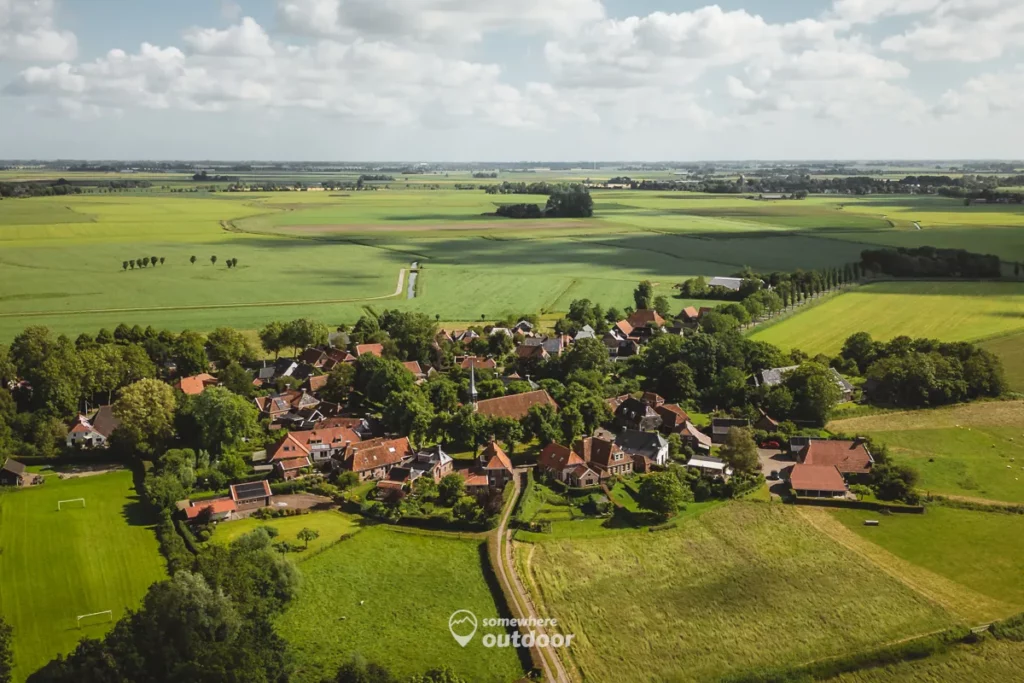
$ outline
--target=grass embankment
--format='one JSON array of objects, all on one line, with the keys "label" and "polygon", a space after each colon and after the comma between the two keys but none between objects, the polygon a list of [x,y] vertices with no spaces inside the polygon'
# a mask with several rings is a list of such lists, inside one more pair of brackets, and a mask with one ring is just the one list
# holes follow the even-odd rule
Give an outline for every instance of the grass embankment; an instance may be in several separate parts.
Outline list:
[{"label": "grass embankment", "polygon": [[[355,654],[385,665],[398,675],[407,676],[448,664],[468,680],[501,683],[517,679],[524,674],[514,649],[482,647],[481,635],[500,630],[483,627],[483,619],[501,617],[483,572],[483,539],[461,539],[440,534],[409,533],[375,525],[301,563],[303,582],[301,594],[277,623],[278,630],[293,645],[298,666],[295,681],[317,681],[334,674],[338,666]],[[455,610],[471,610],[481,623],[474,640],[462,649],[449,633],[448,618]]]},{"label": "grass embankment", "polygon": [[812,527],[792,508],[760,503],[729,503],[679,521],[677,528],[655,533],[616,533],[590,538],[557,538],[518,547],[518,553],[528,553],[531,583],[541,613],[558,619],[561,631],[577,635],[570,659],[584,679],[628,681],[673,680],[712,680],[732,671],[796,664],[826,656],[842,654],[949,626],[957,618]]},{"label": "grass embankment", "polygon": [[[155,522],[133,487],[132,473],[126,470],[106,474],[63,480],[49,473],[44,484],[30,489],[0,491],[0,611],[14,630],[14,681],[20,681],[58,654],[69,653],[82,637],[101,638],[128,609],[137,606],[150,584],[166,577],[165,568],[151,525]],[[76,616],[112,609],[112,620],[104,616],[85,621],[79,630]],[[67,503],[57,512],[57,501],[85,497],[86,505]]]}]

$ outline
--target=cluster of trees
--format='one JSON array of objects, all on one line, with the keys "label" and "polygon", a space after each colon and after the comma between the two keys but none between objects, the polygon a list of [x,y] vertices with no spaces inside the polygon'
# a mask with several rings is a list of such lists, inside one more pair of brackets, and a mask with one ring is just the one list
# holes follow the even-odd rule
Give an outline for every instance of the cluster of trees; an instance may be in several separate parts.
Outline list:
[{"label": "cluster of trees", "polygon": [[80,181],[72,182],[61,178],[54,181],[0,182],[0,198],[22,198],[48,196],[62,196],[87,192],[92,188],[104,190],[114,190],[144,188],[152,187],[150,181],[129,179],[104,181]]},{"label": "cluster of trees", "polygon": [[205,182],[236,182],[240,179],[236,176],[218,175],[209,175],[206,169],[192,175],[192,181]]},{"label": "cluster of trees", "polygon": [[911,277],[993,278],[1001,277],[1001,265],[999,256],[972,253],[961,249],[946,249],[924,246],[925,247],[864,250],[861,255],[863,267],[870,271],[894,276]]},{"label": "cluster of trees", "polygon": [[259,331],[258,335],[264,349],[278,356],[283,349],[292,348],[296,354],[303,348],[314,346],[322,346],[327,344],[330,333],[329,328],[324,323],[306,318],[302,318],[286,322],[275,321],[268,324]]},{"label": "cluster of trees", "polygon": [[495,179],[499,176],[498,172],[474,172],[472,175],[473,178],[478,179]]},{"label": "cluster of trees", "polygon": [[593,201],[586,187],[582,185],[575,184],[571,185],[551,186],[547,203],[543,211],[539,205],[526,203],[499,206],[495,213],[500,216],[517,219],[564,218],[591,217],[593,213]]},{"label": "cluster of trees", "polygon": [[865,273],[865,267],[858,262],[838,267],[807,271],[799,269],[791,273],[778,271],[766,274],[758,273],[746,268],[732,276],[742,279],[739,290],[733,290],[719,286],[710,286],[707,279],[702,276],[689,279],[674,286],[681,298],[714,299],[733,301],[743,301],[751,295],[768,288],[782,300],[784,306],[790,306],[802,300],[861,279]]},{"label": "cluster of trees", "polygon": [[126,270],[130,269],[134,270],[137,266],[140,268],[144,268],[150,265],[163,265],[165,261],[165,257],[148,256],[141,258],[126,260],[122,262],[122,269]]},{"label": "cluster of trees", "polygon": [[836,364],[846,372],[863,374],[869,381],[867,390],[872,400],[879,403],[905,407],[926,407],[1001,395],[1007,387],[1001,361],[993,354],[968,342],[943,343],[930,339],[912,339],[906,336],[897,337],[886,343],[875,341],[869,333],[862,332],[853,335],[846,340]]},{"label": "cluster of trees", "polygon": [[485,190],[487,194],[545,195],[549,195],[565,186],[559,183],[551,183],[543,181],[530,183],[505,181],[499,184],[488,185]]}]

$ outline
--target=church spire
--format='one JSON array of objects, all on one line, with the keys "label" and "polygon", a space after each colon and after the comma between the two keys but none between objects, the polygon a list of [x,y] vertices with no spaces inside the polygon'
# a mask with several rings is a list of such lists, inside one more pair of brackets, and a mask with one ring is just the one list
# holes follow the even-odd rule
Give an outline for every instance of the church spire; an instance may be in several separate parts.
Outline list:
[{"label": "church spire", "polygon": [[477,404],[477,392],[475,380],[475,360],[470,362],[471,372],[470,395],[471,402],[475,411]]}]

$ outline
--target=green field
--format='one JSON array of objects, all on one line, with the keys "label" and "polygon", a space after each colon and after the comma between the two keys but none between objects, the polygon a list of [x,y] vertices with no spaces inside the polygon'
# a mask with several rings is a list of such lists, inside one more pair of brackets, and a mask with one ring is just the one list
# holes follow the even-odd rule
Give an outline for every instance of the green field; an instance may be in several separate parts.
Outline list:
[{"label": "green field", "polygon": [[[293,645],[298,669],[294,681],[320,681],[357,652],[370,661],[382,663],[398,675],[409,676],[442,665],[450,666],[469,680],[502,683],[520,678],[524,672],[514,649],[483,648],[479,636],[462,649],[448,632],[448,617],[457,610],[470,610],[481,620],[500,616],[483,570],[482,539],[405,532],[379,525],[361,530],[353,537],[299,564],[303,579],[301,594],[277,623],[278,632]],[[478,634],[492,631],[481,624]]]},{"label": "green field", "polygon": [[[160,189],[0,201],[0,279],[0,339],[9,339],[30,322],[72,334],[124,323],[205,330],[224,324],[251,330],[272,319],[308,316],[334,323],[353,322],[367,305],[418,310],[463,322],[529,311],[564,311],[572,299],[585,297],[622,308],[632,303],[631,291],[640,278],[655,281],[657,293],[672,294],[671,286],[689,276],[730,274],[746,266],[766,271],[835,266],[853,261],[867,245],[942,241],[946,246],[985,247],[1007,259],[1024,257],[1015,233],[1024,222],[1016,207],[981,207],[970,211],[937,197],[813,197],[804,201],[758,202],[740,196],[595,190],[595,218],[582,220],[509,221],[484,215],[503,202],[544,201],[543,197],[502,196],[451,188],[469,177],[452,174],[389,183],[392,189],[360,192],[172,193]],[[400,271],[416,260],[423,269],[414,301],[397,291]],[[123,272],[121,262],[145,256],[164,257],[165,265]],[[1007,318],[1002,325],[990,325],[971,337],[1018,328],[1020,324]],[[564,180],[588,177],[580,173],[546,173],[529,180]],[[903,215],[929,220],[934,229],[916,231]],[[181,177],[156,177],[155,183],[178,187],[187,184]],[[229,270],[222,264],[237,257],[239,268]]]},{"label": "green field", "polygon": [[1024,667],[1024,643],[1000,641],[989,641],[980,645],[958,647],[949,652],[919,661],[908,662],[872,669],[868,669],[828,679],[828,683],[1006,683],[1019,679]]},{"label": "green field", "polygon": [[647,681],[656,680],[694,681],[719,679],[724,673],[775,665],[792,665],[821,657],[854,651],[950,625],[956,618],[808,525],[792,507],[759,503],[733,503],[712,508],[682,521],[676,529],[654,533],[626,532],[581,540],[562,538],[517,546],[518,564],[529,569],[534,597],[543,615],[558,619],[561,631],[577,634],[570,658],[585,680]]},{"label": "green field", "polygon": [[359,520],[349,515],[334,511],[322,511],[301,515],[264,520],[251,517],[218,525],[211,539],[214,543],[227,544],[245,534],[261,527],[272,527],[279,531],[273,542],[287,541],[302,547],[305,543],[297,538],[297,534],[305,527],[319,532],[319,538],[308,543],[308,549],[304,548],[293,557],[300,558],[307,554],[315,553],[321,549],[338,541],[341,536],[352,532],[357,528]]},{"label": "green field", "polygon": [[1024,516],[930,506],[925,515],[889,515],[876,527],[863,526],[864,519],[878,519],[878,513],[855,510],[836,510],[831,513],[851,531],[898,557],[1005,605],[1004,612],[988,615],[999,619],[1024,611],[1024,584],[1021,580],[1024,569]]},{"label": "green field", "polygon": [[887,282],[867,285],[833,298],[776,324],[760,328],[752,335],[754,339],[769,342],[787,349],[797,348],[811,355],[837,353],[850,335],[862,331],[869,332],[875,339],[884,341],[900,335],[934,338],[944,341],[974,341],[1024,329],[1024,283],[926,282]]},{"label": "green field", "polygon": [[892,413],[835,421],[828,426],[836,432],[868,435],[888,446],[894,460],[912,465],[920,474],[919,488],[921,492],[1024,504],[1024,402],[1010,401],[977,404],[908,413]]},{"label": "green field", "polygon": [[979,345],[1000,357],[1003,363],[1008,384],[1010,389],[1019,393],[1024,393],[1024,332],[1023,332],[986,340]]},{"label": "green field", "polygon": [[[63,480],[49,473],[45,484],[30,489],[0,492],[0,611],[14,629],[14,681],[19,681],[54,657],[71,651],[81,637],[100,637],[129,609],[137,606],[151,583],[166,578],[165,567],[151,525],[154,521],[134,489],[131,472],[127,471]],[[113,620],[100,619],[86,620],[82,629],[77,628],[76,616],[112,609]],[[70,503],[57,512],[57,501],[85,497],[86,508]]]}]

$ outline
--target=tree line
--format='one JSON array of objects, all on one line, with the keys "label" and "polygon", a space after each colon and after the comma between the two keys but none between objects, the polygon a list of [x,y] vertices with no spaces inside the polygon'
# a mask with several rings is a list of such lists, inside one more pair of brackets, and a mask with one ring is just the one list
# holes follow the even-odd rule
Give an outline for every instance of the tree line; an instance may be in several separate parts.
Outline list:
[{"label": "tree line", "polygon": [[946,249],[927,246],[912,248],[878,249],[864,250],[861,255],[861,262],[864,268],[872,272],[901,277],[995,278],[1001,277],[1001,262],[998,256],[973,253],[962,249]]},{"label": "tree line", "polygon": [[521,204],[499,205],[495,215],[517,219],[565,218],[591,217],[593,213],[593,200],[587,189],[581,185],[571,185],[554,188],[550,191],[548,200],[544,210],[539,205],[526,203]]}]

